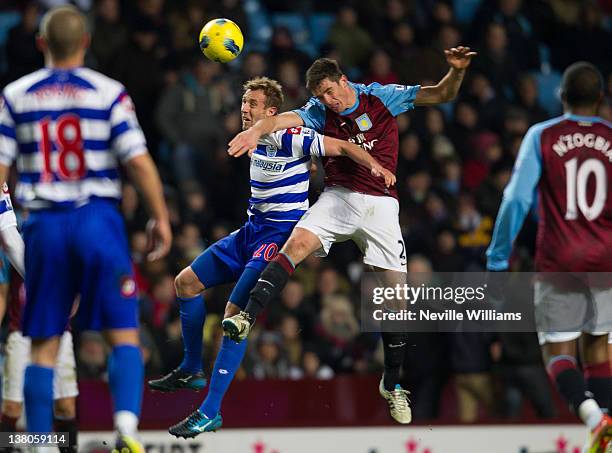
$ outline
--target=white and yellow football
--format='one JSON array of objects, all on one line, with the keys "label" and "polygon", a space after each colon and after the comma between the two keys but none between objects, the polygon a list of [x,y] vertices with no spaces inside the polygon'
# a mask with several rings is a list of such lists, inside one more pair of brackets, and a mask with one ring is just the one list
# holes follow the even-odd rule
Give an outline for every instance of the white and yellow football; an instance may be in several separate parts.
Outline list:
[{"label": "white and yellow football", "polygon": [[226,63],[232,60],[238,56],[242,50],[244,42],[243,34],[237,24],[230,20],[223,18],[210,20],[202,29],[199,36],[199,44],[201,50],[207,58],[215,62]]}]

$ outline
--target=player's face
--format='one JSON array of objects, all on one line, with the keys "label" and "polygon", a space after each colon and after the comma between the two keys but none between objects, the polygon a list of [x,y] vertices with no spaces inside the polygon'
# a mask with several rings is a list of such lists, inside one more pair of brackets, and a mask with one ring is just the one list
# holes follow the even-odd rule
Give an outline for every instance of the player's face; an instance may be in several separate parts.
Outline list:
[{"label": "player's face", "polygon": [[339,113],[351,107],[354,102],[353,99],[351,103],[351,89],[345,76],[342,76],[339,81],[335,82],[326,78],[321,81],[317,88],[313,91],[313,95],[319,99],[326,107],[337,113]]},{"label": "player's face", "polygon": [[242,126],[243,130],[249,129],[252,126],[258,121],[274,114],[275,109],[271,107],[266,107],[266,97],[262,90],[247,90],[243,96],[241,106],[241,112]]}]

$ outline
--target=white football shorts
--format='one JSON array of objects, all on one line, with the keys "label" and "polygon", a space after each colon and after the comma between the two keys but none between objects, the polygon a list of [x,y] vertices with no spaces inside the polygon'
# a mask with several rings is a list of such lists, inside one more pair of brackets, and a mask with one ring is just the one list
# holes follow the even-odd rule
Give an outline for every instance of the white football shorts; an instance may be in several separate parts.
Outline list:
[{"label": "white football shorts", "polygon": [[[6,346],[6,356],[4,364],[2,398],[14,402],[23,402],[23,390],[25,369],[30,364],[31,350],[31,340],[18,331],[13,331],[8,335]],[[75,360],[73,346],[72,332],[67,331],[61,336],[57,363],[55,368],[53,384],[53,391],[54,399],[78,396],[78,391]]]},{"label": "white football shorts", "polygon": [[575,340],[584,332],[595,336],[608,335],[612,330],[612,288],[586,288],[582,291],[570,291],[558,288],[546,281],[535,281],[535,293],[534,302],[537,322],[541,325],[563,326],[568,331],[544,332],[538,332],[539,341],[541,345],[547,343],[557,343]]},{"label": "white football shorts", "polygon": [[310,231],[318,237],[322,246],[315,256],[327,256],[333,243],[351,240],[360,248],[364,256],[363,263],[380,268],[406,273],[406,252],[399,222],[399,203],[395,198],[388,196],[377,196],[354,192],[341,187],[330,187],[325,189],[318,199],[303,216],[296,226]]}]

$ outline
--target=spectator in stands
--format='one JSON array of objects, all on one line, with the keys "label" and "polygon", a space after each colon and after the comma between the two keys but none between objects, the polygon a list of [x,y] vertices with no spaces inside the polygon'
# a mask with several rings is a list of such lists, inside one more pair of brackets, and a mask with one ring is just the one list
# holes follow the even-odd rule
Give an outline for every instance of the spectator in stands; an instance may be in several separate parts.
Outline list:
[{"label": "spectator in stands", "polygon": [[369,63],[369,71],[364,80],[365,85],[374,82],[385,84],[399,83],[399,76],[393,71],[391,59],[388,53],[381,49],[376,49],[370,58]]},{"label": "spectator in stands", "polygon": [[291,315],[287,314],[281,318],[279,325],[277,326],[277,330],[280,332],[282,344],[282,350],[285,351],[287,359],[291,367],[300,369],[303,350],[303,347],[298,319]]},{"label": "spectator in stands", "polygon": [[21,7],[22,17],[21,21],[14,27],[9,30],[6,45],[6,54],[8,69],[6,76],[7,81],[12,81],[41,67],[44,65],[43,56],[38,50],[36,46],[36,35],[38,28],[38,18],[40,11],[36,2],[28,0],[23,2]]},{"label": "spectator in stands", "polygon": [[129,43],[120,52],[115,54],[115,58],[110,65],[110,75],[124,84],[134,103],[139,121],[147,140],[148,145],[155,155],[158,134],[154,122],[154,113],[163,79],[162,74],[162,67],[158,52],[159,38],[155,25],[148,18],[143,18],[132,26]]},{"label": "spectator in stands", "polygon": [[359,332],[359,326],[350,301],[346,296],[338,295],[329,295],[322,300],[322,306],[319,323],[316,328],[319,354],[323,361],[331,366],[335,372],[348,372],[352,370],[354,357],[353,352],[353,343]]},{"label": "spectator in stands", "polygon": [[519,71],[509,45],[507,31],[504,25],[496,22],[490,22],[486,29],[486,33],[484,37],[484,48],[479,55],[478,61],[475,60],[474,70],[485,74],[493,86],[497,94],[502,96],[507,99],[512,99],[514,84],[518,77]]},{"label": "spectator in stands", "polygon": [[113,62],[120,50],[124,48],[128,41],[128,30],[121,20],[121,14],[119,0],[98,0],[95,4],[94,13],[92,21],[92,34],[91,51],[95,57],[99,70],[104,73],[110,74]]},{"label": "spectator in stands", "polygon": [[207,162],[211,160],[210,152],[216,145],[216,139],[220,124],[218,117],[222,104],[221,95],[214,87],[214,80],[219,72],[219,65],[203,58],[199,55],[194,55],[189,69],[183,72],[179,83],[166,90],[162,95],[156,113],[157,125],[163,137],[173,147],[172,162],[174,179],[178,185],[206,178]]},{"label": "spectator in stands", "polygon": [[365,62],[367,58],[374,48],[374,44],[371,36],[358,22],[358,17],[355,9],[350,6],[343,6],[338,13],[337,20],[335,24],[331,28],[328,40],[332,47],[338,51],[340,62],[343,68],[350,73],[356,69]]},{"label": "spectator in stands", "polygon": [[311,378],[323,380],[334,378],[334,372],[331,367],[321,363],[321,361],[315,349],[306,348],[302,357],[302,378]]},{"label": "spectator in stands", "polygon": [[294,317],[298,321],[301,337],[307,341],[312,340],[314,326],[316,322],[317,313],[314,306],[304,300],[304,289],[302,284],[296,277],[292,277],[283,290],[279,301],[272,304],[269,311],[267,326],[271,327],[275,327],[279,325],[284,317],[289,316]]},{"label": "spectator in stands", "polygon": [[284,99],[283,108],[284,111],[299,108],[308,100],[309,94],[305,88],[303,81],[302,83],[301,74],[303,73],[294,59],[287,59],[277,65],[278,79],[283,88]]},{"label": "spectator in stands", "polygon": [[504,416],[517,419],[521,416],[523,398],[529,400],[540,418],[550,418],[554,416],[555,412],[551,389],[547,374],[543,366],[541,354],[536,333],[530,332],[514,332],[512,333],[500,333],[499,337],[501,348],[501,355],[499,359],[499,369],[503,384],[504,398]]},{"label": "spectator in stands", "polygon": [[266,379],[286,379],[290,377],[291,371],[291,366],[285,356],[281,346],[281,340],[280,335],[274,332],[267,331],[262,333],[257,341],[257,348],[254,354],[251,374],[254,378],[259,380]]},{"label": "spectator in stands", "polygon": [[518,105],[527,112],[529,125],[539,122],[544,121],[548,116],[545,110],[539,105],[538,98],[538,90],[537,83],[533,75],[525,73],[519,78],[517,91],[518,97]]},{"label": "spectator in stands", "polygon": [[456,233],[449,227],[444,227],[439,230],[436,237],[436,243],[433,255],[434,270],[437,272],[461,272],[465,267],[465,261],[463,257],[458,251]]},{"label": "spectator in stands", "polygon": [[492,367],[491,346],[495,338],[490,334],[478,332],[459,332],[449,334],[451,365],[456,387],[458,403],[458,418],[461,423],[474,423],[479,417],[479,407],[483,407],[489,416],[494,414],[494,389],[491,371]]},{"label": "spectator in stands", "polygon": [[79,379],[102,379],[106,372],[106,366],[108,358],[108,352],[106,344],[100,333],[91,331],[80,333],[76,357],[77,359],[77,373]]},{"label": "spectator in stands", "polygon": [[506,30],[509,49],[517,66],[520,70],[535,69],[539,68],[539,62],[538,47],[534,37],[534,27],[528,15],[524,13],[524,4],[529,3],[522,0],[497,0],[483,3],[474,20],[476,27],[474,27],[475,39],[482,39],[487,32],[486,24],[495,23],[500,24]]},{"label": "spectator in stands", "polygon": [[271,37],[268,63],[270,68],[278,71],[278,67],[284,62],[288,61],[292,61],[297,64],[299,74],[304,74],[312,60],[307,54],[297,48],[291,31],[286,27],[275,27]]}]

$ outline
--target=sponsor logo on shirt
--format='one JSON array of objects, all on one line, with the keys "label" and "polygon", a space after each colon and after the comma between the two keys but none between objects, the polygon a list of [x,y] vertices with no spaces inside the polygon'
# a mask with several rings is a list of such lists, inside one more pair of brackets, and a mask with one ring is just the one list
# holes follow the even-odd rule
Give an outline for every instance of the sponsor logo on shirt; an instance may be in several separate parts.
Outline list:
[{"label": "sponsor logo on shirt", "polygon": [[270,173],[282,173],[285,166],[285,162],[271,162],[256,158],[253,155],[252,164],[255,168],[260,168],[262,171]]}]

